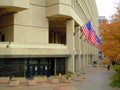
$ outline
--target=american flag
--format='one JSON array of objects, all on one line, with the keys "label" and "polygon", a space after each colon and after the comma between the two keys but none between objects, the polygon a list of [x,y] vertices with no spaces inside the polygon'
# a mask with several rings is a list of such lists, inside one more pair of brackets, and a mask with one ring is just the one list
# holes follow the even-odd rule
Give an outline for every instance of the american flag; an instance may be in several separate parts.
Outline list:
[{"label": "american flag", "polygon": [[95,46],[99,49],[101,50],[102,48],[101,49],[101,44],[102,44],[99,38],[95,32],[95,31],[91,26],[91,22],[89,20],[86,25],[85,23],[84,27],[83,25],[82,27],[82,31],[85,36],[85,37],[88,42],[89,43]]},{"label": "american flag", "polygon": [[97,35],[96,38],[96,45],[99,50],[102,50],[102,46],[101,48],[102,43],[99,37]]},{"label": "american flag", "polygon": [[89,36],[89,40],[92,45],[96,45],[96,34],[93,28],[90,30]]},{"label": "american flag", "polygon": [[82,27],[82,31],[85,36],[86,40],[90,43],[89,36],[90,38],[89,34],[90,36],[91,26],[91,22],[89,21],[90,22],[86,22],[88,23],[83,26]]}]

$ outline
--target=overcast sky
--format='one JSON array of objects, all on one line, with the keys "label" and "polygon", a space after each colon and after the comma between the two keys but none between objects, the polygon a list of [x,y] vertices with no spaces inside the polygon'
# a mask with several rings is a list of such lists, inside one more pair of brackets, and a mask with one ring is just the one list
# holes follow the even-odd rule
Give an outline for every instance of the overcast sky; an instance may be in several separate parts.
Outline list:
[{"label": "overcast sky", "polygon": [[116,4],[114,4],[120,0],[96,0],[96,2],[98,9],[99,16],[107,16],[108,17],[114,14],[115,12],[115,10]]}]

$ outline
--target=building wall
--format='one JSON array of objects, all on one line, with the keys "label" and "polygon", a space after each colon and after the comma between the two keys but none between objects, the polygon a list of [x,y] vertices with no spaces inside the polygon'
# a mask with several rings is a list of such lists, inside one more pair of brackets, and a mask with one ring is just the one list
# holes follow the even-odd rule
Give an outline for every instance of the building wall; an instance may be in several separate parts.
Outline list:
[{"label": "building wall", "polygon": [[[25,10],[14,14],[14,34],[15,32],[14,38],[14,42],[22,43],[35,44],[48,44],[48,21],[46,17],[46,13],[45,0],[41,0],[37,1],[35,0],[31,0],[30,2],[30,6],[28,10]],[[37,3],[38,2],[40,3]]]},{"label": "building wall", "polygon": [[[0,55],[5,57],[5,55],[12,56],[25,56],[29,57],[36,56],[43,57],[41,56],[48,57],[55,57],[59,56],[63,57],[67,57],[67,63],[66,67],[68,71],[77,72],[82,70],[80,69],[85,69],[92,61],[97,59],[97,52],[98,52],[97,48],[87,43],[84,36],[80,30],[83,25],[84,25],[89,21],[91,21],[93,27],[96,31],[97,33],[98,27],[98,15],[95,0],[30,0],[28,9],[16,12],[10,12],[6,14],[0,12],[1,13],[5,15],[0,15],[0,32],[5,35],[5,41],[11,43],[2,43],[0,44],[1,46],[0,47],[4,47],[5,48],[0,48]],[[49,33],[50,29],[54,29],[54,32],[57,32],[56,37],[56,43],[50,44],[49,41]],[[60,44],[56,44],[58,41],[58,36],[62,31],[61,31],[62,29],[64,33],[66,37],[64,41],[65,41],[65,45]]]}]

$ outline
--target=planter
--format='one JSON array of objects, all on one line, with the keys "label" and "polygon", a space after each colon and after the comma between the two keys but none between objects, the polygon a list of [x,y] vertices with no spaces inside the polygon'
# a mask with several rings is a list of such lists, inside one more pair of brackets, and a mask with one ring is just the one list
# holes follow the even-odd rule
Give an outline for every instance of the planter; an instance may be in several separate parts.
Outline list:
[{"label": "planter", "polygon": [[49,81],[51,82],[49,83],[55,84],[59,83],[59,77],[57,76],[51,76]]},{"label": "planter", "polygon": [[8,83],[9,81],[9,77],[0,77],[0,83]]},{"label": "planter", "polygon": [[47,77],[45,76],[37,76],[33,78],[35,79],[37,83],[46,82],[47,81]]},{"label": "planter", "polygon": [[64,83],[70,83],[71,82],[71,78],[64,78],[63,76],[62,81]]},{"label": "planter", "polygon": [[80,76],[84,79],[86,78],[85,74],[81,74]]},{"label": "planter", "polygon": [[12,77],[15,79],[19,80],[19,84],[25,84],[26,82],[26,78],[22,77]]},{"label": "planter", "polygon": [[74,81],[79,81],[83,80],[83,77],[79,76],[76,76],[74,79]]},{"label": "planter", "polygon": [[19,86],[19,80],[14,79],[9,81],[9,86],[13,86],[14,87]]},{"label": "planter", "polygon": [[70,83],[71,81],[71,77],[69,75],[65,75],[61,78],[63,83]]},{"label": "planter", "polygon": [[28,87],[29,86],[33,86],[37,85],[36,82],[36,80],[34,79],[28,79],[27,82]]},{"label": "planter", "polygon": [[55,78],[57,79],[54,78],[52,79],[50,79],[50,83],[55,84],[59,83],[59,79]]},{"label": "planter", "polygon": [[73,79],[77,76],[75,75],[71,75],[71,80],[75,80]]}]

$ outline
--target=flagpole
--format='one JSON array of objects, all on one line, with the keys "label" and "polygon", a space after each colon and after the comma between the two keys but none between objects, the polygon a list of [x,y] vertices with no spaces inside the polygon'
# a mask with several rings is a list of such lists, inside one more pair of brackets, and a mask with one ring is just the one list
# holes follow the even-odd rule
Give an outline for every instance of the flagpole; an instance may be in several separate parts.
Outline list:
[{"label": "flagpole", "polygon": [[76,30],[73,34],[74,36],[79,30],[80,29]]},{"label": "flagpole", "polygon": [[[77,30],[72,34],[74,35],[81,29],[77,29],[79,30]],[[90,20],[91,22],[91,19],[90,19],[83,25],[82,26],[86,25]]]},{"label": "flagpole", "polygon": [[80,36],[80,40],[82,38],[83,34]]}]

